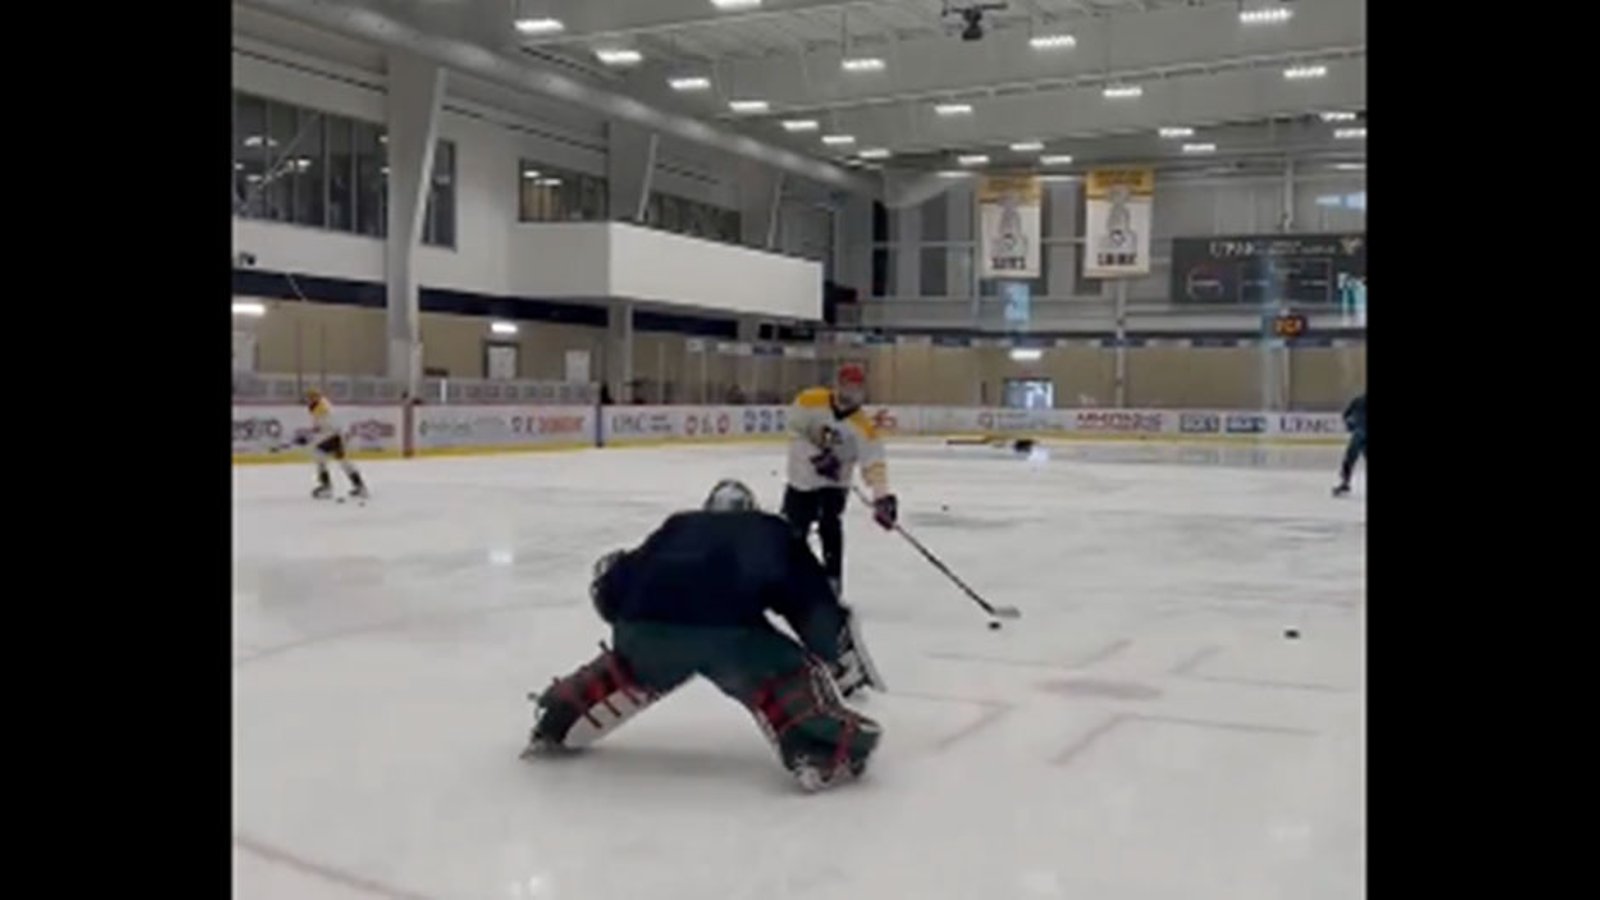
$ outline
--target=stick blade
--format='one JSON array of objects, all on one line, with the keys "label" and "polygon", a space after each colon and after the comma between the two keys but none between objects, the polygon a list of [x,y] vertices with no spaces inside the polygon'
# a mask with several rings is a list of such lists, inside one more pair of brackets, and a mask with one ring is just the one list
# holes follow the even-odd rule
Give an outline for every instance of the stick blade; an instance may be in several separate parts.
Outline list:
[{"label": "stick blade", "polygon": [[992,609],[991,613],[994,617],[1004,619],[1019,619],[1021,614],[1019,609],[1013,606],[997,606]]}]

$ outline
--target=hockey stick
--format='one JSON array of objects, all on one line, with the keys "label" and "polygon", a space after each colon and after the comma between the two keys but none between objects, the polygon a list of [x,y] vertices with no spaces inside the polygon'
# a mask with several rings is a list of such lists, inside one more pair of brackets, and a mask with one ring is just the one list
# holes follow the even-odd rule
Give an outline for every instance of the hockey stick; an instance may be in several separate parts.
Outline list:
[{"label": "hockey stick", "polygon": [[[982,609],[993,617],[1003,619],[1020,619],[1020,610],[1013,606],[996,606],[988,602],[953,572],[934,554],[897,522],[891,527],[938,570],[948,578]],[[859,487],[853,485],[852,489],[863,503],[871,506],[871,500]]]}]

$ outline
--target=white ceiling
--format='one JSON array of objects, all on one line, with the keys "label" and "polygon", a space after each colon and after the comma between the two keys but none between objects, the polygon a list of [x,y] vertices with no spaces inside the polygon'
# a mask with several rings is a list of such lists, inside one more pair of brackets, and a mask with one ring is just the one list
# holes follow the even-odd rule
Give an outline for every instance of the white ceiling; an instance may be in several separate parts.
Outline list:
[{"label": "white ceiling", "polygon": [[[1008,143],[1043,140],[1047,153],[1072,155],[1076,162],[1183,161],[1181,142],[1157,137],[1162,125],[1194,126],[1194,141],[1214,142],[1218,159],[1274,156],[1316,161],[1364,159],[1364,141],[1334,139],[1334,126],[1315,117],[1320,110],[1365,110],[1365,0],[1298,0],[1281,4],[1294,14],[1286,23],[1251,27],[1239,23],[1239,9],[1278,4],[1275,0],[1012,0],[1006,9],[985,13],[983,41],[961,41],[958,22],[940,16],[943,0],[766,0],[757,10],[721,11],[708,0],[329,0],[330,5],[366,7],[425,31],[479,44],[487,49],[798,153],[845,163],[862,148],[888,148],[897,167],[946,168],[958,153],[988,152],[996,166],[1028,165],[1036,155],[1011,153]],[[509,26],[517,17],[560,19],[566,30],[555,36],[524,37]],[[593,53],[602,47],[638,50],[644,61],[626,69],[603,66]],[[1077,38],[1071,49],[1040,52],[1029,47],[1030,35],[1066,32]],[[666,79],[686,75],[710,77],[713,89],[698,93],[672,92]],[[771,114],[752,117],[729,112],[730,99],[761,99],[771,103]],[[840,69],[845,56],[881,57],[884,71],[853,73]],[[777,122],[796,116],[821,120],[820,132],[789,135]],[[1109,101],[1100,92],[1111,82],[1140,85],[1141,98]],[[972,116],[938,117],[932,105],[951,99],[973,104]],[[1286,67],[1323,64],[1326,78],[1286,80]],[[856,144],[835,150],[819,140],[825,132],[852,134]]]}]

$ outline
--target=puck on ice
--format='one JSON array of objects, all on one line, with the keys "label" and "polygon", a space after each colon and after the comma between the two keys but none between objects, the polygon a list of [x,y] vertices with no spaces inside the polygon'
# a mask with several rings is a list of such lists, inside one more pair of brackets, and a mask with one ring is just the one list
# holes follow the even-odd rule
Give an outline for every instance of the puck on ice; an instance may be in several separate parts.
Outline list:
[{"label": "puck on ice", "polygon": [[1284,631],[1284,637],[1288,639],[1295,639],[1299,638],[1300,634],[1298,630],[1293,628],[1289,628]]},{"label": "puck on ice", "polygon": [[941,507],[941,511],[943,512],[947,512],[950,510],[949,509],[948,505],[943,505],[942,503]]},{"label": "puck on ice", "polygon": [[991,630],[998,630],[1001,628],[1001,624],[999,620],[991,620],[988,624],[988,628]]}]

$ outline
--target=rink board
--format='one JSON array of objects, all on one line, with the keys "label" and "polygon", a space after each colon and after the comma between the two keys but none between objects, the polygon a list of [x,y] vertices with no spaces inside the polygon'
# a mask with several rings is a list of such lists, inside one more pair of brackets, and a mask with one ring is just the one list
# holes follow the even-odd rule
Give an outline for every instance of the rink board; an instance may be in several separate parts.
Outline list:
[{"label": "rink board", "polygon": [[[786,438],[787,406],[612,406],[455,405],[414,407],[408,416],[401,406],[342,406],[347,445],[355,458],[486,454],[595,448],[777,441]],[[1178,442],[1252,444],[1340,444],[1346,440],[1343,418],[1337,413],[1271,412],[1238,410],[1064,409],[1041,410],[896,405],[865,407],[874,427],[887,438],[912,437],[978,441],[1026,437],[1041,440],[1144,440]],[[235,405],[233,459],[239,463],[304,461],[309,453],[269,451],[309,428],[308,415],[300,406]]]}]

